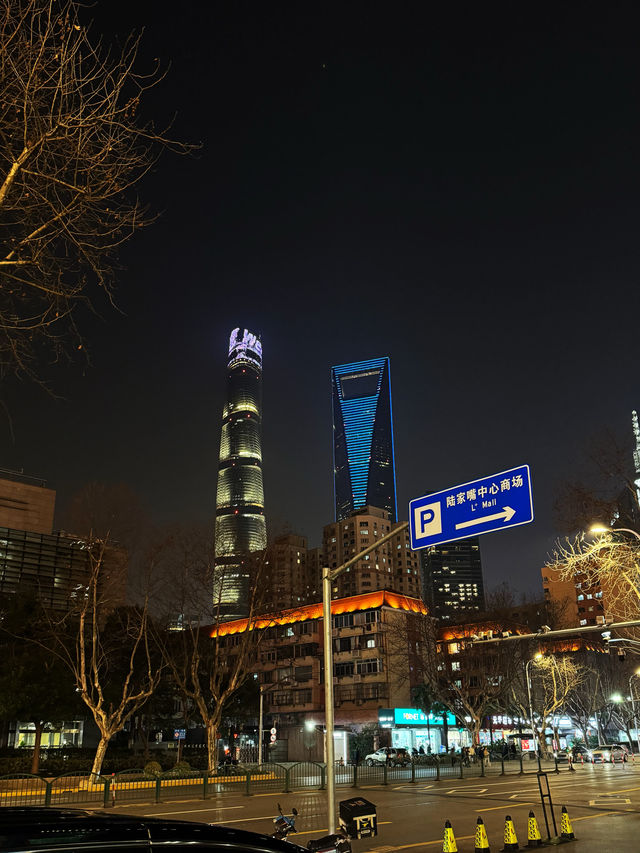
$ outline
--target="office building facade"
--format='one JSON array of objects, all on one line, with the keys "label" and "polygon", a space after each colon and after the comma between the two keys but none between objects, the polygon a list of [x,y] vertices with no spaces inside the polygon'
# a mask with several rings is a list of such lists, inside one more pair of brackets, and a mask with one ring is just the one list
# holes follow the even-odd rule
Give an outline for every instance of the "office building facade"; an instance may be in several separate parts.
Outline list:
[{"label": "office building facade", "polygon": [[262,346],[258,336],[245,329],[235,328],[230,335],[227,370],[227,390],[222,419],[215,520],[215,577],[214,606],[219,606],[219,613],[226,618],[236,618],[246,615],[249,604],[249,590],[252,554],[266,549],[266,523],[264,511],[261,435],[262,361]]},{"label": "office building facade", "polygon": [[476,616],[485,609],[484,585],[479,540],[477,536],[427,548],[420,552],[422,556],[422,571],[423,597],[429,608],[431,615],[443,621],[454,624],[462,619]]},{"label": "office building facade", "polygon": [[397,520],[397,511],[390,371],[389,357],[335,366],[331,368],[333,419],[335,517],[338,522],[367,506],[377,507],[388,512],[392,523]]}]

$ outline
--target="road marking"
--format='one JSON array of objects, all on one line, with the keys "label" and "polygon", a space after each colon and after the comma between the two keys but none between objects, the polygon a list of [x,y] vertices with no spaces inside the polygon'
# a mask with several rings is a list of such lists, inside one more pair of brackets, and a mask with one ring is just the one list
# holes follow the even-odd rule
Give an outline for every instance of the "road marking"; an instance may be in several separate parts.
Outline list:
[{"label": "road marking", "polygon": [[603,795],[595,799],[589,801],[589,806],[601,807],[627,805],[631,804],[631,800],[627,798],[623,798],[619,797]]},{"label": "road marking", "polygon": [[594,815],[589,815],[580,817],[576,817],[572,818],[572,822],[583,820],[593,819],[605,816],[615,815],[624,813],[621,811],[608,811],[606,812],[598,813]]},{"label": "road marking", "polygon": [[[475,790],[479,794],[485,793],[488,789],[484,787],[478,786],[472,786],[463,790],[471,791]],[[453,794],[464,789],[456,788],[452,788],[445,793],[449,794]]]},{"label": "road marking", "polygon": [[[484,812],[496,810],[504,810],[506,804],[502,804],[502,805],[494,807],[475,810],[478,812]],[[509,804],[511,808],[526,806],[534,805],[534,802],[523,802],[521,803],[511,803]]]},{"label": "road marking", "polygon": [[145,816],[149,817],[164,816],[169,816],[173,814],[183,814],[203,812],[241,809],[245,806],[216,807],[183,810],[176,810],[168,812],[156,813],[150,813]]}]

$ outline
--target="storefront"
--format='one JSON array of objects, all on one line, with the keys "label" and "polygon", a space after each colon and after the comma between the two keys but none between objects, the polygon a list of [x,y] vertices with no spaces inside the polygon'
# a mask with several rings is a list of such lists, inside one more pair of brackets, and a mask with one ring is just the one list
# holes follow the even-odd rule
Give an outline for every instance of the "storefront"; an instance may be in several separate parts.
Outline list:
[{"label": "storefront", "polygon": [[414,749],[429,754],[438,754],[454,747],[457,751],[463,746],[470,744],[470,737],[466,729],[459,726],[454,715],[448,711],[445,715],[429,713],[425,714],[422,710],[413,708],[379,709],[379,723],[382,728],[391,729],[391,746],[395,748],[403,747],[410,751]]}]

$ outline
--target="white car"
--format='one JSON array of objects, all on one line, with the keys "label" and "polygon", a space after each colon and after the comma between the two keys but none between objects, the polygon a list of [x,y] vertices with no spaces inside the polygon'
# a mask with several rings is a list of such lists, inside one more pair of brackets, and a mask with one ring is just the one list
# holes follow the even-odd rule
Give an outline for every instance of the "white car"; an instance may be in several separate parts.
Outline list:
[{"label": "white car", "polygon": [[396,749],[387,747],[383,747],[365,757],[365,764],[371,766],[388,764],[392,766],[405,766],[411,763],[411,759],[405,748]]},{"label": "white car", "polygon": [[600,745],[591,751],[591,758],[592,762],[596,763],[600,762],[605,763],[605,762],[610,763],[623,761],[628,752],[626,748],[618,745]]}]

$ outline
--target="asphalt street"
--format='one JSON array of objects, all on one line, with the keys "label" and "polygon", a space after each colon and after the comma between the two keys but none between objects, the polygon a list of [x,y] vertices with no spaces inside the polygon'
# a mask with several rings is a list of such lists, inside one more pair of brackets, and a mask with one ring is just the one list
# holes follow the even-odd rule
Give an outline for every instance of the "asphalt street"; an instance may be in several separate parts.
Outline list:
[{"label": "asphalt street", "polygon": [[[473,851],[477,818],[481,816],[486,826],[491,851],[502,848],[505,816],[511,814],[521,848],[527,846],[527,820],[530,809],[535,812],[543,839],[546,831],[536,774],[498,776],[494,771],[485,778],[391,783],[387,786],[337,787],[337,801],[360,795],[377,806],[378,837],[353,841],[354,853],[390,853],[401,850],[437,850],[442,841],[445,820],[450,820],[460,852]],[[576,838],[570,847],[585,853],[608,851],[637,851],[640,837],[640,765],[584,765],[573,773],[547,774],[558,832],[562,805],[566,805]],[[294,806],[298,809],[297,833],[289,838],[304,846],[312,839],[327,832],[326,792],[306,789],[288,794],[264,793],[248,797],[232,793],[217,794],[207,800],[168,800],[156,805],[116,803],[116,810],[133,814],[218,823],[270,834],[279,801],[288,814]],[[551,834],[554,826],[549,818]]]}]

